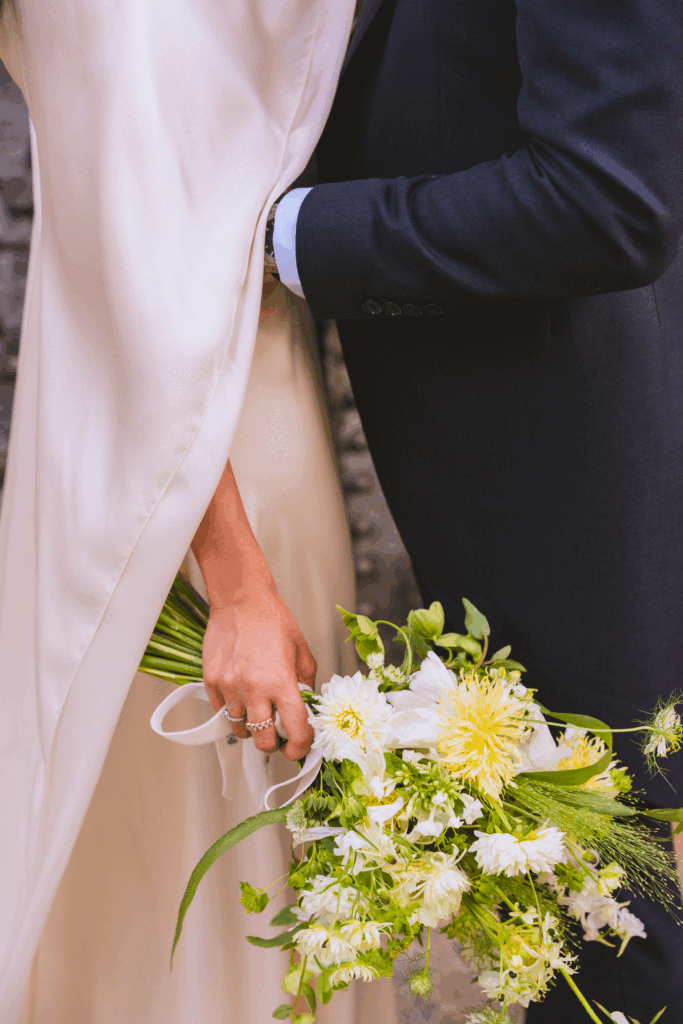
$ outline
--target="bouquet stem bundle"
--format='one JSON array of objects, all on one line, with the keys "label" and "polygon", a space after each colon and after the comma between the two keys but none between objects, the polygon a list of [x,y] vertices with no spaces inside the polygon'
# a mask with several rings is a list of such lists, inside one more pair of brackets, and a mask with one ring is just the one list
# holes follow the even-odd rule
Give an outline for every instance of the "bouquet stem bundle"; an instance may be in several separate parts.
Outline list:
[{"label": "bouquet stem bundle", "polygon": [[[206,852],[192,874],[180,907],[173,950],[200,879],[223,852],[266,824],[285,824],[293,838],[288,882],[298,898],[270,922],[283,930],[269,939],[248,937],[254,945],[290,950],[290,965],[281,987],[290,1000],[275,1008],[274,1019],[313,1024],[317,1007],[353,981],[393,975],[395,961],[417,942],[425,953],[410,970],[409,987],[415,995],[428,996],[433,986],[428,959],[433,928],[458,941],[489,1001],[485,1009],[471,1011],[466,1024],[509,1024],[509,1006],[539,1001],[560,976],[594,1024],[630,1024],[623,1010],[590,1004],[575,981],[581,939],[615,946],[615,955],[645,935],[642,923],[629,909],[628,890],[673,907],[678,906],[678,877],[672,853],[651,838],[653,821],[683,824],[683,809],[651,811],[634,796],[628,771],[616,760],[610,726],[589,715],[549,712],[521,680],[525,668],[511,659],[509,646],[489,655],[489,626],[484,616],[465,599],[465,633],[445,633],[442,605],[412,611],[405,626],[392,628],[407,650],[401,666],[386,664],[380,623],[339,609],[368,671],[348,677],[333,676],[318,694],[305,694],[322,769],[303,796],[290,807],[262,812],[229,831]],[[152,636],[140,669],[180,684],[201,679],[201,641],[208,618],[206,603],[178,576]],[[643,752],[652,766],[683,742],[676,693],[630,732],[641,732]],[[249,913],[261,913],[269,903],[268,893],[241,881],[241,902]],[[296,1010],[303,998],[309,1010]]]}]

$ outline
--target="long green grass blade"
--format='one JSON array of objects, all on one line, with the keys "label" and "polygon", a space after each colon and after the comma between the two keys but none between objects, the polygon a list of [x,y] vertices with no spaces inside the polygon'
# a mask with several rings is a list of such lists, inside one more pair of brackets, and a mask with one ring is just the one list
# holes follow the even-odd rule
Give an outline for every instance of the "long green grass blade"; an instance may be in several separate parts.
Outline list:
[{"label": "long green grass blade", "polygon": [[171,968],[173,963],[173,956],[180,936],[185,915],[193,899],[200,881],[219,856],[265,825],[284,823],[287,815],[287,808],[282,808],[262,812],[245,820],[223,836],[207,850],[198,863],[193,871],[182,899],[179,910],[177,924],[171,954]]},{"label": "long green grass blade", "polygon": [[152,656],[162,657],[167,656],[172,660],[177,660],[193,664],[191,665],[202,667],[202,658],[196,653],[183,648],[177,644],[166,643],[159,639],[153,636],[150,640],[147,647],[147,651]]}]

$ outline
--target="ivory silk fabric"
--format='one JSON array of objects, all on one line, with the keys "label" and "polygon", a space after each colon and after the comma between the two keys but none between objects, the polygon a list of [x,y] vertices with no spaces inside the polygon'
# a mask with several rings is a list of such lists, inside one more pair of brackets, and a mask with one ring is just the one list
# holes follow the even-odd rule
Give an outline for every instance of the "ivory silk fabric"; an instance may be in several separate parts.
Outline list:
[{"label": "ivory silk fabric", "polygon": [[[221,1024],[235,1020],[266,1022],[284,998],[279,984],[289,959],[282,951],[256,949],[245,941],[248,934],[272,935],[267,922],[288,897],[285,892],[262,917],[248,917],[238,902],[239,879],[266,887],[285,873],[289,859],[289,834],[281,827],[272,827],[253,836],[223,856],[202,881],[186,920],[172,975],[168,969],[168,957],[179,899],[195,863],[216,838],[258,810],[260,790],[297,770],[281,756],[266,758],[248,741],[227,745],[236,792],[233,802],[221,798],[221,778],[213,743],[197,748],[182,747],[158,737],[149,726],[150,714],[174,686],[138,673],[126,700],[98,783],[41,937],[20,1024],[128,1024]],[[281,591],[317,658],[319,682],[337,671],[354,671],[354,652],[333,606],[353,603],[353,575],[347,526],[316,381],[314,327],[306,306],[274,283],[266,284],[249,383],[230,457],[249,516]],[[392,983],[385,980],[371,985],[355,984],[318,1012],[320,1024],[396,1024]],[[196,563],[190,554],[188,569],[195,585],[204,588]],[[184,713],[212,713],[194,701]]]},{"label": "ivory silk fabric", "polygon": [[0,909],[0,1019],[7,1024],[17,1021],[35,948],[86,811],[135,670],[167,591],[223,470],[239,417],[259,318],[265,216],[272,202],[306,165],[328,114],[350,28],[353,0],[16,0],[5,7],[0,35],[0,55],[25,95],[31,119],[36,208],[10,452],[0,532],[0,861],[4,881]]}]

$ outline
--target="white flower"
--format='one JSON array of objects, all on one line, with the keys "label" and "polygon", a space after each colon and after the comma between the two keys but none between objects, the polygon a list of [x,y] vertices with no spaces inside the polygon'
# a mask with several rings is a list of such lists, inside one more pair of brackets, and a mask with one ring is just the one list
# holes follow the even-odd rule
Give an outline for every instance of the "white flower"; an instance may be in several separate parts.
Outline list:
[{"label": "white flower", "polygon": [[458,856],[450,856],[444,853],[433,853],[414,861],[405,869],[397,874],[398,884],[394,892],[397,901],[405,906],[414,903],[420,904],[415,913],[415,919],[424,925],[433,928],[437,927],[440,921],[447,919],[459,911],[463,893],[470,890],[470,880],[457,866]]},{"label": "white flower", "polygon": [[380,948],[382,934],[390,926],[371,921],[362,922],[354,920],[344,923],[341,927],[341,934],[346,941],[361,953]]},{"label": "white flower", "polygon": [[623,952],[631,938],[636,937],[647,938],[647,934],[645,930],[643,922],[635,915],[626,909],[626,905],[622,905],[618,917],[617,924],[614,930],[617,936],[623,940],[618,955],[619,957]]},{"label": "white flower", "polygon": [[504,874],[508,877],[532,871],[539,873],[551,871],[555,864],[565,862],[567,854],[563,841],[565,834],[553,826],[534,831],[527,839],[519,840],[510,834],[502,833],[490,834],[474,831],[479,838],[470,847],[471,851],[475,852],[477,864],[485,874]]},{"label": "white flower", "polygon": [[[302,921],[307,921],[313,918],[322,924],[331,924],[337,919],[343,920],[349,916],[358,896],[357,890],[349,887],[340,888],[339,884],[333,879],[324,875],[318,875],[309,882],[311,888],[303,891],[300,896],[299,906],[293,908],[292,912]],[[361,905],[365,905],[365,898],[360,896]]]},{"label": "white flower", "polygon": [[332,973],[330,977],[330,981],[333,986],[338,984],[347,983],[353,980],[359,980],[367,982],[374,980],[379,976],[378,971],[373,966],[363,963],[354,963],[350,964],[344,964]]},{"label": "white flower", "polygon": [[609,896],[613,891],[621,886],[626,873],[622,867],[613,861],[598,872],[597,890],[600,895],[605,896]]},{"label": "white flower", "polygon": [[458,797],[462,801],[464,809],[462,817],[467,824],[473,824],[475,820],[481,816],[483,812],[483,805],[479,800],[464,792]]},{"label": "white flower", "polygon": [[617,1011],[610,1014],[610,1019],[616,1024],[629,1024],[628,1020],[622,1012]]},{"label": "white flower", "polygon": [[384,654],[380,652],[369,653],[366,660],[368,667],[372,670],[381,668],[384,663]]},{"label": "white flower", "polygon": [[296,941],[297,949],[301,956],[315,958],[323,968],[352,961],[356,958],[357,954],[353,946],[344,939],[338,930],[328,928],[319,924],[315,925],[296,934]]},{"label": "white flower", "polygon": [[354,852],[355,856],[353,873],[357,874],[364,870],[373,870],[377,866],[390,873],[399,860],[398,853],[391,837],[384,832],[380,826],[371,824],[370,826],[358,825],[356,831],[350,831],[336,841],[335,854],[342,857],[346,861]]},{"label": "white flower", "polygon": [[[543,714],[536,704],[530,703],[529,717],[535,719],[534,732],[519,746],[522,762],[517,772],[525,772],[555,770],[559,762],[572,754],[572,748],[565,743],[557,745]],[[516,696],[525,696],[517,692],[518,686],[514,690]]]},{"label": "white flower", "polygon": [[390,804],[384,804],[369,806],[367,809],[367,814],[370,821],[377,824],[386,822],[396,816],[403,807],[404,803],[403,797],[399,796]]},{"label": "white flower", "polygon": [[680,749],[682,726],[680,715],[675,711],[673,706],[666,706],[656,713],[649,725],[651,731],[644,748],[644,753],[661,757],[667,757],[669,745],[675,750]]},{"label": "white flower", "polygon": [[348,759],[359,765],[366,779],[384,774],[384,750],[389,734],[388,722],[393,713],[392,708],[374,682],[364,679],[360,672],[351,677],[333,676],[329,683],[323,685],[316,714],[311,714],[310,719],[316,734],[313,748],[318,750],[324,758],[336,760]]}]

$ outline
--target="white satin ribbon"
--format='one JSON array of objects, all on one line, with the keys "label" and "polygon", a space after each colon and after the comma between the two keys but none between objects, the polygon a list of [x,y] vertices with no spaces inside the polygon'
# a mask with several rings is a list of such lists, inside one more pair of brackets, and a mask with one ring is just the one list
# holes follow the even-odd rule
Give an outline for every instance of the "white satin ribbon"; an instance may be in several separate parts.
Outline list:
[{"label": "white satin ribbon", "polygon": [[[175,743],[194,746],[214,742],[221,767],[223,788],[222,795],[227,799],[233,799],[239,779],[239,761],[237,755],[241,745],[227,743],[226,738],[232,731],[230,722],[224,715],[222,709],[207,721],[191,729],[172,731],[164,731],[162,722],[170,710],[185,700],[193,698],[210,702],[203,683],[188,683],[177,687],[158,706],[151,717],[150,725],[157,734]],[[270,795],[276,790],[296,784],[295,792],[281,807],[292,803],[314,781],[322,762],[322,755],[310,749],[299,775],[267,789],[258,802],[262,800],[265,809],[272,809],[269,803]],[[277,734],[286,739],[288,734],[276,711],[274,722]],[[311,689],[307,685],[299,683],[300,690]]]}]

